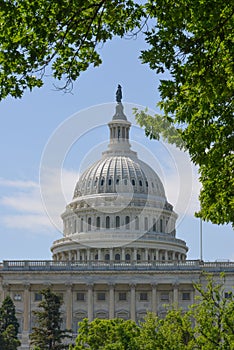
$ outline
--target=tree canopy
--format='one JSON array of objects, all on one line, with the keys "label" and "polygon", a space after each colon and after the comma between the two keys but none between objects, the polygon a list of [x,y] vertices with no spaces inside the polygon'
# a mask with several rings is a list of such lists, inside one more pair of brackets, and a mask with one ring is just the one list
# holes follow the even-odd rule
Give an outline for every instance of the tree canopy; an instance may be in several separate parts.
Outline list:
[{"label": "tree canopy", "polygon": [[33,312],[36,317],[36,323],[30,336],[31,344],[33,346],[35,346],[35,350],[38,348],[40,349],[57,350],[63,350],[67,348],[64,344],[64,339],[71,337],[67,330],[62,329],[62,322],[63,322],[60,309],[62,302],[61,298],[50,290],[49,287],[41,292],[43,299],[38,305],[40,310]]},{"label": "tree canopy", "polygon": [[[141,52],[141,62],[148,64],[161,78],[159,87],[161,98],[159,105],[162,111],[161,118],[151,117],[143,113],[137,113],[137,119],[140,125],[146,127],[146,132],[150,137],[157,138],[162,134],[158,130],[158,126],[168,124],[171,132],[174,128],[178,133],[184,148],[188,150],[193,162],[199,166],[202,189],[200,195],[201,210],[197,215],[216,224],[234,223],[233,175],[234,161],[234,120],[233,116],[234,66],[233,60],[234,54],[233,36],[234,14],[234,3],[220,0],[146,0],[143,4],[133,0],[116,0],[112,1],[102,0],[62,0],[58,1],[42,0],[22,0],[18,1],[2,0],[0,10],[0,100],[9,95],[21,97],[25,89],[42,86],[44,74],[50,74],[62,83],[61,88],[70,89],[79,75],[91,65],[97,66],[101,64],[101,58],[98,49],[102,44],[116,36],[124,37],[126,35],[143,31],[149,48]],[[169,141],[178,143],[178,137],[173,133],[174,137],[170,136]]]},{"label": "tree canopy", "polygon": [[7,296],[3,301],[1,306],[0,309],[0,350],[16,350],[20,343],[19,339],[17,338],[18,334],[19,324],[15,314],[15,306],[10,296]]},{"label": "tree canopy", "polygon": [[99,349],[106,350],[137,350],[137,337],[139,336],[140,330],[136,323],[130,320],[125,321],[121,319],[114,319],[110,320],[104,319],[96,319],[92,322],[88,322],[88,319],[84,319],[79,325],[78,335],[76,340],[76,344],[74,347],[70,347],[70,350],[87,350],[85,349],[95,350]]}]

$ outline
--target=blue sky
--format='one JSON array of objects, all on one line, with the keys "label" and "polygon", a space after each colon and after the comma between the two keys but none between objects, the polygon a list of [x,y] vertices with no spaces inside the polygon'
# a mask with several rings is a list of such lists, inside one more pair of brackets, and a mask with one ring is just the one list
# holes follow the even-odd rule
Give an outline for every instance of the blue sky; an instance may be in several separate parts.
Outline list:
[{"label": "blue sky", "polygon": [[[190,249],[188,255],[188,259],[196,259],[200,257],[199,244],[199,220],[193,217],[193,213],[198,207],[197,195],[199,190],[196,168],[192,166],[187,156],[162,143],[146,139],[142,130],[136,126],[131,111],[132,106],[138,105],[157,112],[156,105],[159,100],[158,86],[159,77],[146,66],[141,64],[138,58],[140,51],[145,47],[141,37],[136,40],[116,39],[99,49],[104,63],[98,68],[91,68],[80,77],[74,85],[72,93],[68,94],[55,90],[53,80],[48,77],[43,88],[28,92],[19,100],[8,98],[0,103],[1,133],[0,159],[1,163],[0,184],[0,260],[35,259],[51,259],[50,248],[53,241],[61,237],[61,222],[59,215],[63,212],[66,202],[72,198],[72,192],[79,174],[89,164],[100,157],[108,142],[108,128],[104,125],[113,117],[116,86],[121,83],[123,90],[123,100],[126,112],[133,124],[131,136],[132,148],[138,151],[140,158],[148,162],[159,174],[164,184],[169,201],[173,204],[179,215],[177,231],[177,236],[185,240]],[[230,225],[220,226],[203,223],[203,258],[210,261],[218,259],[234,259],[234,234]],[[54,180],[55,167],[61,163],[61,183],[57,184]],[[47,168],[51,159],[51,169]],[[41,175],[41,184],[38,182]]]}]

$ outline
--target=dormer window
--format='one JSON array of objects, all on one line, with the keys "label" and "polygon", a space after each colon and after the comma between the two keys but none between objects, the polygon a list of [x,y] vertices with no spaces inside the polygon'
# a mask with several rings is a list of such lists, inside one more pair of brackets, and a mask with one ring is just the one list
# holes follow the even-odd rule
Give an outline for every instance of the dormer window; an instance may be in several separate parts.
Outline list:
[{"label": "dormer window", "polygon": [[105,179],[103,177],[101,180],[101,183],[100,183],[102,187],[104,185]]}]

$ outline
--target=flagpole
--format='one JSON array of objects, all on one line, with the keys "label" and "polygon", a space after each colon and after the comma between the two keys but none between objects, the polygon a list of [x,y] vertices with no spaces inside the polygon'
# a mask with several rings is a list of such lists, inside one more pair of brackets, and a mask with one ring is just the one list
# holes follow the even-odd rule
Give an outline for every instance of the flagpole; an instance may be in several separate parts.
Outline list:
[{"label": "flagpole", "polygon": [[203,244],[202,246],[203,242],[202,227],[202,220],[200,217],[200,259],[202,262],[203,258]]}]

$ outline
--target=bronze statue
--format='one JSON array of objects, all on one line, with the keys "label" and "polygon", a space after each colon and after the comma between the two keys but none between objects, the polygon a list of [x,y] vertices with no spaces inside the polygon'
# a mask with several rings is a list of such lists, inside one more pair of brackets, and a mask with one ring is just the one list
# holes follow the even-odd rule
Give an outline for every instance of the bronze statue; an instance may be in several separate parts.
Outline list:
[{"label": "bronze statue", "polygon": [[122,95],[122,89],[120,85],[119,84],[116,92],[116,102],[121,103]]}]

